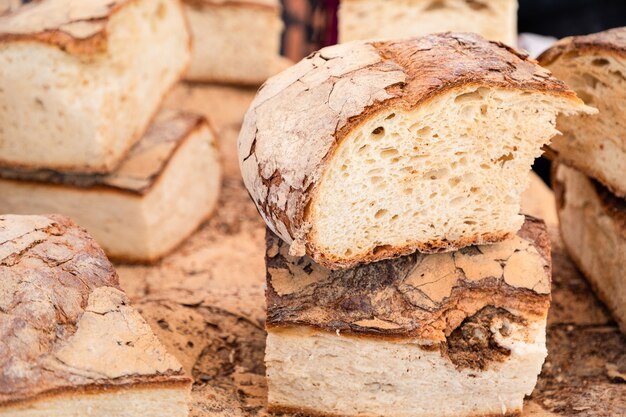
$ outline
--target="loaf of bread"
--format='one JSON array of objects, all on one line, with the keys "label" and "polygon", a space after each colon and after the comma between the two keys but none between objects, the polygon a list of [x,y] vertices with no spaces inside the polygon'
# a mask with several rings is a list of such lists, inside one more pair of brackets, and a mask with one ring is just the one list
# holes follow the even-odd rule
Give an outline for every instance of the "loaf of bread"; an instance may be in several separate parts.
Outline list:
[{"label": "loaf of bread", "polygon": [[63,174],[52,171],[19,172],[0,168],[0,193],[4,196],[0,201],[0,212],[23,214],[62,213],[71,217],[88,230],[112,258],[123,261],[148,262],[156,260],[177,246],[209,216],[217,202],[221,181],[221,170],[213,132],[205,119],[195,114],[164,110],[159,114],[142,140],[136,144],[118,168],[110,174],[102,175]]},{"label": "loaf of bread", "polygon": [[184,6],[191,28],[193,43],[193,50],[191,64],[186,76],[188,80],[259,86],[269,77],[279,71],[285,62],[279,58],[281,35],[283,27],[279,0],[184,0]]},{"label": "loaf of bread", "polygon": [[584,115],[573,117],[565,117],[559,120],[558,127],[563,133],[562,137],[555,138],[551,147],[560,161],[570,165],[601,182],[615,194],[626,198],[626,121],[623,116],[623,107],[626,100],[626,28],[620,28],[586,36],[565,38],[540,56],[541,64],[547,67],[560,79],[567,83],[588,105],[596,107],[601,111],[597,116]]},{"label": "loaf of bread", "polygon": [[550,301],[550,245],[544,222],[528,217],[519,234],[499,244],[469,247],[454,253],[428,255],[416,254],[333,272],[318,265],[309,258],[290,257],[286,244],[269,231],[267,239],[267,330],[266,361],[270,410],[339,416],[451,416],[515,415],[521,411],[524,397],[532,392],[546,355],[545,334],[547,313]]},{"label": "loaf of bread", "polygon": [[520,194],[528,186],[530,166],[556,131],[556,115],[590,111],[572,91],[523,54],[497,43],[489,42],[476,35],[449,33],[389,42],[352,42],[322,49],[264,83],[248,111],[238,141],[239,159],[246,187],[269,227],[292,246],[292,255],[310,254],[316,261],[330,268],[347,267],[418,251],[439,252],[471,245],[498,241],[513,235],[521,227]]},{"label": "loaf of bread", "polygon": [[590,283],[598,297],[602,300],[620,326],[621,331],[626,335],[626,280],[624,275],[626,270],[626,201],[617,197],[599,183],[573,168],[560,164],[555,168],[554,184],[562,239],[572,259]]},{"label": "loaf of bread", "polygon": [[517,37],[517,0],[347,0],[341,0],[338,14],[340,42],[368,39],[389,39],[419,36],[448,31],[467,32],[477,33],[490,40],[499,41],[515,46]]},{"label": "loaf of bread", "polygon": [[117,165],[135,142],[141,138],[164,95],[186,69],[190,58],[190,40],[181,6],[177,0],[46,0],[25,5],[14,12],[0,16],[0,159],[0,165],[26,169],[46,168],[70,172],[107,172]]},{"label": "loaf of bread", "polygon": [[60,216],[31,216],[1,215],[0,220],[0,311],[0,417],[82,416],[105,417],[134,417],[140,415],[155,417],[182,417],[188,415],[188,400],[191,382],[176,359],[168,353],[144,320],[129,304],[129,300],[119,288],[117,275],[104,253],[86,233],[67,218]]}]

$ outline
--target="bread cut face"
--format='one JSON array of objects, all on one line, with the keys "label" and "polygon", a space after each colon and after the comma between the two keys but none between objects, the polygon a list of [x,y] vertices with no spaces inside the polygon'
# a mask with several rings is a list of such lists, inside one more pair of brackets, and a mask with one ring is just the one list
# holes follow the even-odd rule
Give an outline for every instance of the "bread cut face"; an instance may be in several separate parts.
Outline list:
[{"label": "bread cut face", "polygon": [[474,32],[490,40],[499,41],[515,46],[517,37],[517,0],[365,0],[344,0],[340,4],[338,15],[339,25],[339,42],[368,39],[389,39],[419,36],[448,31],[465,32]]},{"label": "bread cut face", "polygon": [[528,217],[519,234],[500,243],[466,248],[454,253],[427,255],[417,254],[332,272],[309,259],[290,256],[286,244],[269,231],[267,239],[267,326],[266,365],[268,381],[268,407],[274,411],[301,412],[312,415],[384,417],[516,415],[521,412],[524,397],[532,392],[546,355],[545,330],[550,293],[550,260],[549,239],[543,222]]},{"label": "bread cut face", "polygon": [[473,86],[449,92],[428,102],[412,112],[391,108],[371,118],[348,134],[336,150],[311,204],[308,219],[312,226],[310,236],[318,251],[334,255],[333,259],[344,261],[354,256],[374,256],[403,247],[417,248],[424,252],[434,252],[474,243],[498,241],[518,230],[524,220],[520,212],[521,193],[529,186],[528,173],[535,158],[541,155],[541,147],[557,134],[554,124],[558,111],[568,111],[565,103],[554,103],[542,93],[530,93]]},{"label": "bread cut face", "polygon": [[65,175],[50,171],[42,171],[26,173],[0,169],[0,192],[7,197],[0,200],[0,212],[24,214],[38,214],[52,212],[62,213],[71,217],[88,230],[112,259],[134,262],[152,262],[159,259],[181,243],[213,212],[217,202],[221,185],[221,170],[215,134],[206,120],[196,114],[164,110],[157,117],[144,137],[133,148],[118,168],[108,175]]},{"label": "bread cut face", "polygon": [[543,145],[558,133],[555,127],[557,115],[589,111],[566,86],[524,56],[497,43],[488,42],[476,35],[449,33],[399,41],[379,42],[353,42],[323,49],[288,70],[270,79],[260,90],[245,118],[239,141],[239,157],[245,184],[268,225],[292,247],[292,254],[308,254],[326,267],[341,268],[415,252],[436,252],[452,250],[469,245],[498,241],[514,234],[521,227],[520,194],[528,185],[529,168]]},{"label": "bread cut face", "polygon": [[619,325],[622,332],[626,335],[626,281],[623,276],[626,269],[626,201],[617,197],[599,183],[574,168],[559,164],[555,171],[554,186],[557,197],[557,205],[562,239],[573,261],[591,284],[595,292],[607,307]]},{"label": "bread cut face", "polygon": [[176,0],[96,0],[87,2],[78,0],[47,0],[26,5],[11,13],[0,17],[0,146],[0,165],[16,168],[34,169],[47,168],[62,171],[85,172],[107,172],[115,167],[129,150],[142,136],[165,94],[185,70],[190,59],[190,40],[181,6]]},{"label": "bread cut face", "polygon": [[191,63],[185,78],[192,81],[196,81],[259,86],[269,77],[284,68],[285,61],[280,58],[280,43],[283,26],[280,3],[275,0],[249,0],[245,1],[233,0],[222,1],[210,0],[185,0],[184,8],[188,18],[193,38],[193,50]]},{"label": "bread cut face", "polygon": [[623,116],[623,104],[626,99],[626,27],[590,35],[563,39],[540,57],[542,64],[549,68],[557,77],[565,82],[589,105],[599,109],[599,115],[583,115],[572,117],[564,117],[559,120],[558,127],[563,133],[562,137],[556,138],[550,146],[559,160],[575,167],[600,181],[614,193],[622,197],[626,197],[626,179],[623,174],[626,170],[626,120]]},{"label": "bread cut face", "polygon": [[0,319],[0,415],[14,417],[77,416],[128,417],[147,412],[154,416],[181,417],[188,415],[188,400],[191,382],[176,359],[168,353],[119,287],[117,275],[104,253],[85,231],[65,217],[57,215],[41,216],[2,215],[0,219],[0,287],[3,295],[0,304],[3,313]]}]

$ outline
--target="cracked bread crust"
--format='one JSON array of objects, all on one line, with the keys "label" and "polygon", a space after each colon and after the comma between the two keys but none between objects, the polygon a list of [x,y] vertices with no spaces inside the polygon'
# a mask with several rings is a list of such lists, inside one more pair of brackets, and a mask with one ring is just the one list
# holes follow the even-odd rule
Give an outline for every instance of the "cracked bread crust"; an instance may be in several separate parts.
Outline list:
[{"label": "cracked bread crust", "polygon": [[545,320],[550,301],[550,243],[544,222],[528,216],[517,237],[495,245],[469,247],[454,253],[427,255],[416,253],[400,258],[363,265],[347,270],[331,271],[320,266],[307,257],[298,258],[289,255],[287,245],[268,229],[266,258],[267,270],[267,317],[266,326],[274,331],[290,327],[305,327],[359,337],[412,338],[435,344],[444,342],[464,321],[487,307],[504,309],[526,320]]},{"label": "cracked bread crust", "polygon": [[[162,110],[155,118],[142,139],[134,145],[124,159],[113,172],[106,174],[81,174],[65,173],[52,170],[44,170],[26,171],[0,167],[0,178],[7,180],[15,180],[74,187],[79,188],[98,188],[110,191],[119,191],[140,196],[147,194],[158,180],[167,167],[171,159],[179,147],[200,128],[207,126],[215,139],[216,134],[207,120],[202,116],[194,113],[171,110]],[[218,146],[214,141],[213,146]]]},{"label": "cracked bread crust", "polygon": [[85,231],[63,216],[26,216],[0,215],[0,311],[4,313],[0,317],[0,406],[37,400],[42,398],[79,392],[129,387],[140,388],[151,385],[188,386],[189,382],[177,360],[168,354],[139,314],[129,306],[129,300],[119,288],[117,275],[104,253]]},{"label": "cracked bread crust", "polygon": [[101,52],[106,49],[107,35],[106,27],[113,14],[134,0],[92,0],[88,1],[72,0],[47,0],[22,6],[12,13],[0,17],[0,43],[20,41],[34,41],[53,45],[72,54],[83,55]]},{"label": "cracked bread crust", "polygon": [[[486,41],[476,35],[447,33],[399,41],[377,42],[354,42],[322,49],[270,80],[260,89],[245,118],[238,142],[239,160],[246,187],[270,229],[292,246],[292,254],[299,255],[306,253],[325,266],[343,267],[409,253],[419,247],[393,247],[383,253],[350,262],[327,258],[319,252],[309,234],[311,226],[307,221],[307,207],[315,198],[316,189],[337,147],[347,134],[378,113],[392,107],[410,110],[448,92],[471,85],[543,92],[568,99],[573,105],[583,105],[574,93],[524,54],[499,43]],[[459,242],[426,242],[418,249],[430,251],[450,250],[477,242],[498,241],[508,236],[495,234]]]}]

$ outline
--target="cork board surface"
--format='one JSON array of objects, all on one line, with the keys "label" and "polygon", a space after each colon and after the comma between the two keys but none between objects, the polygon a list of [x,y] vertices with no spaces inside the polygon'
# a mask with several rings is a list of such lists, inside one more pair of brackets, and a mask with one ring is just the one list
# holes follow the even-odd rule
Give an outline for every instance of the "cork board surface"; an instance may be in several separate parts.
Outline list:
[{"label": "cork board surface", "polygon": [[[221,135],[221,151],[226,170],[220,201],[215,215],[176,251],[154,266],[117,265],[121,285],[172,354],[176,356],[194,379],[191,417],[248,417],[265,416],[264,321],[264,225],[243,186],[237,167],[235,147],[238,126],[255,91],[223,87],[183,85],[178,91],[183,107],[207,114]],[[524,416],[578,416],[583,417],[626,416],[626,384],[622,379],[626,370],[626,341],[565,253],[558,235],[553,198],[549,189],[537,178],[533,178],[531,188],[524,196],[524,211],[547,220],[553,247],[552,307],[549,315],[548,342],[549,355],[533,395],[527,399]],[[169,106],[177,105],[175,97],[170,96]]]}]

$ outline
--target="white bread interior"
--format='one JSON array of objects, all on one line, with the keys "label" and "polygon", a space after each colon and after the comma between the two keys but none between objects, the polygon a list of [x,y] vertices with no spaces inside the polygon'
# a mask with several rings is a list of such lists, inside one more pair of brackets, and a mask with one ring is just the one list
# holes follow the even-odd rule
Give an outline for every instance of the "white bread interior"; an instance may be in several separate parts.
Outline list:
[{"label": "white bread interior", "polygon": [[[86,2],[71,0],[49,0],[21,8],[17,12],[0,17],[0,35],[10,36],[0,41],[0,165],[84,172],[107,172],[116,166],[134,143],[140,139],[165,94],[186,68],[190,57],[189,36],[181,6],[176,0],[134,0],[118,5],[118,9],[109,16],[105,27],[101,28],[104,44],[80,53],[70,53],[53,42],[12,40],[11,34],[17,33],[21,36],[37,35],[40,21],[81,13]],[[68,29],[89,26],[89,16],[80,16],[85,19],[67,24]],[[78,44],[88,39],[74,39]],[[97,8],[102,0],[92,5]],[[41,6],[46,11],[37,12]]]},{"label": "white bread interior", "polygon": [[341,42],[363,39],[390,39],[424,35],[446,31],[475,32],[490,40],[500,41],[510,45],[515,45],[517,36],[517,0],[342,0],[339,9],[339,38]]},{"label": "white bread interior", "polygon": [[280,4],[274,1],[261,5],[252,3],[225,2],[218,4],[202,5],[202,1],[184,5],[191,29],[193,42],[193,50],[191,63],[186,75],[186,80],[251,85],[260,85],[270,76],[283,69],[283,62],[279,57],[281,36],[283,25],[280,15]]},{"label": "white bread interior", "polygon": [[519,213],[521,194],[529,185],[529,171],[534,159],[542,154],[541,147],[557,134],[555,126],[557,113],[572,111],[567,99],[548,96],[538,93],[468,86],[438,96],[410,112],[390,108],[373,116],[360,126],[350,131],[337,148],[310,204],[307,219],[312,226],[310,237],[317,250],[340,262],[360,257],[366,257],[388,248],[412,246],[428,252],[429,243],[447,242],[487,241],[495,236],[500,238],[518,231],[524,219]]},{"label": "white bread interior", "polygon": [[599,114],[594,116],[584,115],[559,118],[558,128],[563,132],[563,136],[555,138],[551,146],[558,154],[558,158],[577,167],[600,181],[621,197],[626,197],[626,133],[626,120],[623,116],[623,107],[626,100],[626,56],[606,53],[595,53],[593,54],[565,54],[548,66],[554,75],[568,84],[586,104],[598,108]]},{"label": "white bread interior", "polygon": [[599,298],[603,301],[618,323],[622,332],[626,335],[626,280],[624,276],[626,269],[626,204],[621,199],[619,205],[608,207],[603,204],[597,188],[587,176],[573,168],[560,164],[556,172],[557,192],[561,196],[558,205],[561,235],[569,254],[591,284]]},{"label": "white bread interior", "polygon": [[[468,369],[457,370],[454,365],[437,351],[429,351],[420,346],[419,341],[409,340],[393,341],[381,339],[352,337],[327,332],[302,330],[297,328],[269,330],[266,348],[266,360],[270,409],[313,411],[317,414],[337,416],[400,417],[456,417],[486,415],[505,415],[521,411],[524,397],[532,392],[546,355],[545,319],[532,322],[526,327],[506,322],[492,329],[500,344],[512,351],[505,362],[494,364],[484,371]],[[505,326],[511,332],[505,337],[498,331]]]},{"label": "white bread interior", "polygon": [[[200,128],[192,132],[174,152],[169,161],[145,193],[136,193],[105,186],[79,187],[16,180],[0,179],[0,194],[7,197],[0,199],[0,212],[24,214],[61,213],[72,218],[89,232],[103,248],[109,257],[124,261],[151,262],[165,255],[192,233],[210,214],[216,205],[221,184],[221,171],[218,152],[213,134],[205,123]],[[134,164],[143,164],[142,157],[124,162],[119,170],[132,169]]]},{"label": "white bread interior", "polygon": [[53,396],[24,404],[0,408],[0,416],[5,417],[100,417],[134,417],[143,415],[153,417],[186,417],[188,413],[187,402],[189,398],[188,387],[171,387],[154,385],[154,387],[147,387],[105,390],[92,393],[76,393]]}]

